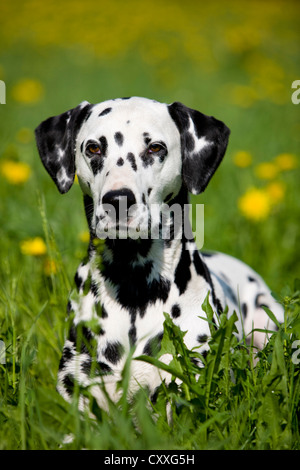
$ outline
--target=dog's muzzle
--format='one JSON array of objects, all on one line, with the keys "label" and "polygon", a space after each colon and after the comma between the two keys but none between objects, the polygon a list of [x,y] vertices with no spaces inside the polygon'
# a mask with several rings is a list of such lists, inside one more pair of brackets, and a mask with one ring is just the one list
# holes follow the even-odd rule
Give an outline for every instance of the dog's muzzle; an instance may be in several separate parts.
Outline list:
[{"label": "dog's muzzle", "polygon": [[132,206],[136,204],[136,199],[133,192],[129,189],[125,188],[120,188],[122,189],[108,191],[102,198],[103,209],[112,220],[114,219],[116,223],[128,223],[129,211]]},{"label": "dog's muzzle", "polygon": [[102,197],[101,202],[98,207],[96,213],[96,235],[100,238],[132,238],[136,239],[147,233],[148,235],[148,220],[147,209],[144,204],[138,204],[135,196],[132,190],[126,187],[115,190],[108,190]]}]

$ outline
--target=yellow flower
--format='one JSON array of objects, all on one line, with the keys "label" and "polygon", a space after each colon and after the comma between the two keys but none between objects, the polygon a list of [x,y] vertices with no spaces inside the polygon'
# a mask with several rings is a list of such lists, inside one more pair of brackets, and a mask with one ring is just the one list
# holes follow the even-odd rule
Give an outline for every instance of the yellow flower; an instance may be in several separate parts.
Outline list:
[{"label": "yellow flower", "polygon": [[295,155],[287,153],[285,153],[278,155],[275,159],[275,161],[279,168],[284,171],[287,170],[295,169],[298,165],[297,157]]},{"label": "yellow flower", "polygon": [[249,152],[245,151],[239,151],[234,154],[233,159],[235,165],[241,168],[245,168],[251,165],[252,161],[252,156]]},{"label": "yellow flower", "polygon": [[90,234],[89,231],[84,231],[79,234],[79,236],[80,240],[85,243],[89,242],[90,238]]},{"label": "yellow flower", "polygon": [[40,101],[44,92],[42,84],[38,80],[24,78],[18,81],[14,86],[12,90],[12,95],[15,100],[16,101],[21,103],[26,104],[36,103]]},{"label": "yellow flower", "polygon": [[25,240],[20,243],[20,247],[22,254],[27,255],[36,256],[40,256],[46,254],[47,250],[46,244],[45,244],[44,240],[40,237],[37,237]]},{"label": "yellow flower", "polygon": [[256,28],[250,23],[244,23],[236,26],[232,26],[225,31],[225,39],[229,48],[236,53],[240,53],[251,50],[260,44],[261,40],[260,33],[260,29]]},{"label": "yellow flower", "polygon": [[47,257],[44,263],[44,272],[46,276],[50,276],[57,273],[58,267],[56,263],[53,259]]},{"label": "yellow flower", "polygon": [[266,179],[266,180],[275,178],[277,176],[279,169],[277,165],[271,162],[265,162],[256,166],[255,171],[257,177],[261,179]]},{"label": "yellow flower", "polygon": [[269,197],[272,204],[276,204],[280,202],[284,197],[286,188],[284,184],[280,182],[272,182],[267,185],[266,190],[267,193]]},{"label": "yellow flower", "polygon": [[240,197],[238,201],[238,205],[239,209],[244,216],[249,219],[255,222],[261,221],[268,217],[271,207],[271,202],[268,194],[265,190],[256,188],[249,188],[244,195]]},{"label": "yellow flower", "polygon": [[10,183],[15,185],[23,183],[27,181],[30,176],[31,172],[30,166],[23,162],[16,162],[11,160],[7,160],[2,162],[0,166],[0,170],[2,174]]}]

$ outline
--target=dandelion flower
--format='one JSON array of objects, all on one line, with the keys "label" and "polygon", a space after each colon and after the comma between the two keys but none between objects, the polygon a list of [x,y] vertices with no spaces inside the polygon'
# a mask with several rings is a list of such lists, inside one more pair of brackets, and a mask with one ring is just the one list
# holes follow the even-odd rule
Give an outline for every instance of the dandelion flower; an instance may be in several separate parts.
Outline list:
[{"label": "dandelion flower", "polygon": [[245,168],[251,165],[252,161],[252,157],[250,153],[246,151],[239,151],[235,153],[233,157],[234,164],[240,168]]},{"label": "dandelion flower", "polygon": [[253,87],[245,85],[234,85],[229,92],[230,97],[234,104],[245,108],[251,107],[258,99],[259,97],[256,91]]},{"label": "dandelion flower", "polygon": [[56,262],[52,259],[48,257],[47,257],[44,263],[44,272],[46,276],[56,275],[58,268]]},{"label": "dandelion flower", "polygon": [[265,162],[257,165],[255,169],[256,176],[261,179],[270,180],[270,179],[274,179],[277,175],[279,171],[279,169],[277,165],[271,162]]},{"label": "dandelion flower", "polygon": [[275,159],[275,161],[278,167],[283,171],[288,170],[295,169],[298,165],[297,159],[295,155],[287,153],[285,153],[278,155]]},{"label": "dandelion flower", "polygon": [[267,218],[270,212],[271,207],[271,203],[270,198],[268,194],[265,190],[257,188],[249,188],[244,195],[239,198],[238,202],[238,206],[243,216],[255,222],[263,220]]},{"label": "dandelion flower", "polygon": [[40,101],[44,92],[42,84],[38,81],[34,79],[29,79],[25,78],[18,81],[14,86],[12,90],[12,95],[15,101],[25,104],[29,104],[36,103]]},{"label": "dandelion flower", "polygon": [[20,243],[20,247],[22,254],[27,255],[36,256],[40,256],[46,254],[47,250],[46,244],[45,244],[44,240],[40,237],[36,237],[34,238],[26,239]]},{"label": "dandelion flower", "polygon": [[270,182],[266,187],[266,191],[269,197],[272,204],[276,204],[280,202],[284,197],[286,188],[284,184],[278,181],[274,182]]},{"label": "dandelion flower", "polygon": [[80,240],[85,243],[89,242],[90,238],[90,234],[88,230],[81,232],[79,235]]},{"label": "dandelion flower", "polygon": [[0,168],[1,174],[12,184],[16,185],[21,184],[25,182],[29,179],[31,173],[31,169],[29,165],[23,162],[18,162],[10,160],[6,160],[1,163]]}]

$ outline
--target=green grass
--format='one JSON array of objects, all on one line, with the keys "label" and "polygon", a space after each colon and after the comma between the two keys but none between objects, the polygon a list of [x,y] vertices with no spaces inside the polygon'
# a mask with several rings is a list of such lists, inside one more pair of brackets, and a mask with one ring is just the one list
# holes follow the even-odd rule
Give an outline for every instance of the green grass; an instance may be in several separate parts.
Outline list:
[{"label": "green grass", "polygon": [[[10,285],[12,291],[6,293],[8,298],[0,298],[5,302],[12,298],[8,305],[2,327],[7,347],[5,365],[1,366],[1,391],[0,412],[2,449],[54,449],[58,448],[75,449],[79,448],[120,450],[131,449],[300,449],[299,427],[300,411],[300,348],[294,344],[300,333],[299,282],[295,283],[294,290],[286,289],[281,300],[285,306],[285,322],[271,338],[267,346],[260,352],[258,364],[253,367],[253,351],[234,337],[236,315],[228,320],[225,314],[221,315],[217,329],[211,324],[210,352],[205,360],[205,367],[200,369],[193,365],[191,358],[196,354],[184,346],[184,333],[166,316],[161,350],[157,358],[142,356],[134,360],[146,361],[163,368],[174,376],[170,385],[161,385],[155,404],[150,404],[146,391],[141,390],[130,403],[126,399],[129,367],[125,367],[120,385],[123,393],[118,404],[110,403],[109,415],[99,409],[91,396],[90,409],[95,417],[91,418],[89,413],[78,413],[76,393],[73,404],[67,404],[55,391],[56,370],[62,345],[62,315],[54,314],[63,302],[60,296],[63,290],[58,282],[48,286],[49,301],[43,304],[36,315],[30,311],[30,302],[37,303],[36,294],[31,286],[28,291],[27,305],[19,299],[17,292],[24,280],[13,279]],[[173,361],[167,366],[159,362],[159,357],[166,353],[172,354]],[[73,443],[62,445],[63,438],[72,433]],[[206,301],[202,308],[210,319],[211,308]],[[167,402],[172,412],[171,423],[167,417]],[[174,381],[175,377],[183,381],[181,387]],[[19,326],[21,315],[23,328]]]},{"label": "green grass", "polygon": [[[55,2],[49,2],[38,8],[36,3],[16,1],[1,5],[0,34],[0,79],[6,82],[6,105],[0,105],[0,339],[6,346],[6,364],[0,364],[0,449],[59,449],[64,436],[73,433],[74,441],[62,448],[120,449],[299,449],[299,368],[296,341],[300,339],[299,316],[299,284],[294,280],[300,277],[299,241],[300,199],[299,174],[299,106],[291,103],[291,83],[299,77],[298,2],[201,2],[176,2],[150,0],[146,16],[144,4],[135,0],[106,2],[102,9],[91,0],[72,2],[72,12],[62,5],[57,16]],[[76,406],[67,404],[56,392],[56,375],[64,341],[66,304],[75,271],[87,248],[79,236],[87,228],[79,186],[75,184],[68,194],[60,196],[39,160],[32,131],[44,118],[66,111],[86,99],[95,103],[106,99],[133,95],[145,96],[165,102],[178,101],[224,121],[231,129],[230,143],[225,158],[204,194],[191,200],[205,205],[204,248],[221,250],[242,259],[260,273],[285,306],[285,322],[262,352],[256,368],[251,365],[252,351],[235,341],[233,322],[220,318],[220,329],[213,333],[205,368],[197,371],[190,361],[190,353],[182,344],[182,334],[166,319],[163,347],[173,354],[172,373],[186,380],[180,389],[173,380],[169,387],[162,386],[153,408],[142,390],[131,404],[123,395],[118,405],[111,404],[109,416],[90,402],[97,419],[78,413]],[[285,188],[283,197],[258,224],[247,218],[239,211],[238,200],[251,185],[265,190],[270,181]],[[280,170],[272,180],[261,180],[256,173],[257,164],[272,161],[282,153],[294,154],[298,163],[288,171]],[[2,162],[26,162],[32,171],[29,179],[20,184],[11,184],[1,172]],[[15,93],[24,77],[33,80],[42,88],[42,94],[24,103]],[[40,256],[23,255],[20,248],[22,241],[39,236],[46,242],[47,252]],[[248,168],[237,168],[233,157],[239,149],[251,152],[252,162]],[[45,264],[49,257],[55,263],[56,272],[46,273]],[[171,404],[173,420],[169,423],[166,416],[166,402]],[[121,388],[127,390],[125,370]],[[20,131],[25,128],[27,137],[20,137]],[[95,11],[94,21],[86,12]],[[30,29],[23,28],[27,18]]]}]

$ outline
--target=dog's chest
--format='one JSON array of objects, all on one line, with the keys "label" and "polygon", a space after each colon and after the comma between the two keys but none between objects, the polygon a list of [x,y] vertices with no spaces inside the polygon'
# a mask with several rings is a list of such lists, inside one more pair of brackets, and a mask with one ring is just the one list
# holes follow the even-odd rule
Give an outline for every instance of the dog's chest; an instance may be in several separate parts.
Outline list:
[{"label": "dog's chest", "polygon": [[[168,313],[176,324],[180,326],[183,331],[188,331],[185,340],[189,348],[199,346],[198,337],[209,334],[208,323],[200,318],[204,313],[201,306],[208,291],[207,281],[197,272],[193,262],[188,267],[188,277],[186,272],[181,273],[189,279],[184,286],[177,278],[181,278],[175,268],[166,274],[158,274],[154,267],[150,268],[151,260],[148,266],[137,266],[133,269],[120,266],[111,273],[106,269],[104,274],[98,267],[94,259],[85,264],[81,264],[75,277],[77,287],[75,293],[71,296],[70,307],[74,314],[74,324],[83,323],[97,326],[95,336],[98,345],[97,350],[98,360],[102,356],[110,362],[114,362],[120,355],[113,353],[112,345],[126,354],[133,345],[136,349],[136,354],[144,354],[151,355],[155,353],[154,349],[159,344],[163,333],[164,313]],[[180,268],[180,256],[175,266]]]}]

